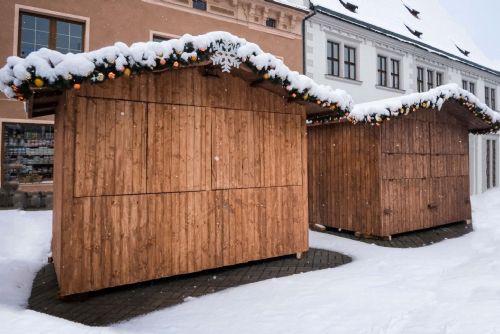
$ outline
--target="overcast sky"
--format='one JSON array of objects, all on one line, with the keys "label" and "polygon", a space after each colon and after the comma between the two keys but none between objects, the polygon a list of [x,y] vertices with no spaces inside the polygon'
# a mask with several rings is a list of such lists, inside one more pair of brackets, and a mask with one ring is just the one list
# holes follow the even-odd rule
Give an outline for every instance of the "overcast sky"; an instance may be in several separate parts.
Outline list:
[{"label": "overcast sky", "polygon": [[500,13],[500,0],[440,0],[443,5],[448,9],[450,14],[454,17],[457,23],[463,23],[468,31],[471,37],[475,40],[477,44],[490,59],[495,60],[500,60],[500,20],[497,15]]}]

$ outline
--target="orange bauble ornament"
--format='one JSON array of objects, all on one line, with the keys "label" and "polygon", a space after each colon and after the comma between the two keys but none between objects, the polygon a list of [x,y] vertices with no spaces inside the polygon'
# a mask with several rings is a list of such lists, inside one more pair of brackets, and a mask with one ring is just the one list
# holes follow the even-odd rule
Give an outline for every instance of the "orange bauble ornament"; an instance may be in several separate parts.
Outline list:
[{"label": "orange bauble ornament", "polygon": [[112,80],[115,79],[116,75],[114,72],[110,72],[109,74],[108,72],[108,78]]},{"label": "orange bauble ornament", "polygon": [[159,63],[162,65],[165,65],[166,63],[166,62],[165,58],[161,58]]},{"label": "orange bauble ornament", "polygon": [[179,66],[179,64],[176,60],[173,64],[173,65],[174,68],[178,68]]},{"label": "orange bauble ornament", "polygon": [[39,88],[42,87],[43,87],[44,83],[44,81],[40,78],[36,78],[34,81],[35,86]]},{"label": "orange bauble ornament", "polygon": [[81,86],[79,83],[75,83],[73,86],[74,89],[76,90],[80,90]]}]

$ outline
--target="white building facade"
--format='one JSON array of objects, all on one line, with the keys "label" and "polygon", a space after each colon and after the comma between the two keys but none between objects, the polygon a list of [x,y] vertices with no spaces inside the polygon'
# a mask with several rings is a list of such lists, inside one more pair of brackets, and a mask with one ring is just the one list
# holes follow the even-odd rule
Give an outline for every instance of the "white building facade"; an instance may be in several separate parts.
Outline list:
[{"label": "white building facade", "polygon": [[[455,83],[472,92],[493,109],[498,110],[498,100],[500,85],[500,73],[475,63],[454,59],[440,50],[424,44],[420,45],[404,36],[382,29],[319,6],[314,6],[314,12],[304,22],[304,71],[306,75],[321,83],[345,90],[353,97],[355,103],[359,103],[394,97],[415,92],[424,91],[442,84]],[[470,154],[471,194],[476,194],[499,185],[500,165],[498,156],[500,151],[500,136],[496,134],[490,135],[469,135]]]}]

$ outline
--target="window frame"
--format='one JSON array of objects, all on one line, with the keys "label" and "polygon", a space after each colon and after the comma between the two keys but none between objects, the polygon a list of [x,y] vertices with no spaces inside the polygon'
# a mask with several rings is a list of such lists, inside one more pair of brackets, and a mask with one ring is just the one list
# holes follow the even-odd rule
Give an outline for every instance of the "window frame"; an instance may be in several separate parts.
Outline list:
[{"label": "window frame", "polygon": [[490,106],[490,87],[486,86],[485,87],[485,103],[489,108]]},{"label": "window frame", "polygon": [[424,67],[418,66],[417,67],[417,92],[422,93],[420,92],[424,92],[425,84],[424,72],[425,73]]},{"label": "window frame", "polygon": [[[399,59],[397,59],[391,58],[391,87],[394,89],[400,89],[400,70],[401,72],[400,65],[401,63]],[[397,74],[395,70],[395,69],[397,68]],[[397,66],[394,65],[397,64]]]},{"label": "window frame", "polygon": [[[207,1],[203,0],[192,0],[192,8],[197,10],[204,11],[206,12],[208,9]],[[200,7],[199,4],[203,4],[204,5]]]},{"label": "window frame", "polygon": [[427,90],[430,90],[434,88],[434,75],[435,71],[431,69],[427,69]]},{"label": "window frame", "polygon": [[17,56],[22,57],[21,53],[22,47],[21,49],[22,41],[23,15],[27,15],[32,16],[43,18],[49,20],[49,43],[48,48],[56,51],[57,31],[57,22],[63,22],[73,24],[77,24],[81,26],[82,33],[81,42],[81,52],[85,52],[86,34],[87,22],[69,18],[58,16],[52,16],[47,14],[41,13],[25,10],[21,8],[18,12],[17,43]]},{"label": "window frame", "polygon": [[476,87],[475,82],[469,81],[469,92],[473,94],[474,96],[476,93]]},{"label": "window frame", "polygon": [[496,88],[491,88],[490,86],[490,107],[492,110],[496,110]]},{"label": "window frame", "polygon": [[486,175],[485,181],[486,189],[490,189],[498,186],[497,173],[497,167],[496,165],[498,157],[498,139],[494,139],[490,137],[485,140],[486,149],[485,156],[485,167],[486,167],[484,171]]},{"label": "window frame", "polygon": [[436,71],[436,87],[443,85],[443,79],[444,75],[443,72]]},{"label": "window frame", "polygon": [[[171,40],[172,38],[173,37],[164,36],[157,34],[153,33],[151,37],[151,41],[157,42],[161,42]],[[155,40],[156,39],[158,40]]]},{"label": "window frame", "polygon": [[[265,26],[269,28],[276,29],[278,24],[277,20],[276,19],[271,17],[267,17],[265,21]],[[268,24],[271,23],[272,21],[272,24]]]},{"label": "window frame", "polygon": [[466,80],[462,79],[462,89],[469,91],[468,90],[468,83],[470,83]]},{"label": "window frame", "polygon": [[[327,74],[331,76],[340,77],[340,55],[341,45],[340,43],[329,40],[327,40]],[[336,45],[337,49],[337,58],[335,58],[335,54],[334,49]],[[331,48],[332,54],[331,58],[328,56],[328,52]],[[335,74],[335,62],[337,65],[337,74]],[[329,67],[331,63],[331,67],[332,71],[329,71]]]},{"label": "window frame", "polygon": [[387,62],[387,57],[382,55],[377,55],[377,79],[378,85],[384,87],[388,87]]},{"label": "window frame", "polygon": [[[344,73],[343,77],[346,79],[355,81],[357,77],[356,62],[356,56],[357,58],[356,51],[356,47],[352,47],[348,45],[344,45],[343,49],[344,53]],[[353,59],[351,59],[351,52],[349,51],[353,51]],[[353,75],[351,77],[351,66],[352,68],[352,73]],[[346,50],[347,52],[348,57],[346,57]],[[347,67],[348,71],[345,71]]]}]

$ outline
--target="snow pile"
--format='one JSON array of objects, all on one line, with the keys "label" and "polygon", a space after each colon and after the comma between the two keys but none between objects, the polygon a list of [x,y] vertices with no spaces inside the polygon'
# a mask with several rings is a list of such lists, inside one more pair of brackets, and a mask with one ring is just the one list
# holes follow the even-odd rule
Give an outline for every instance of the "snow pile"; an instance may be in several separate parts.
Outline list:
[{"label": "snow pile", "polygon": [[[11,276],[0,295],[0,332],[11,333],[281,333],[332,333],[355,334],[363,333],[408,334],[439,334],[500,333],[500,209],[500,189],[496,188],[481,195],[472,197],[474,232],[461,237],[421,248],[411,249],[384,248],[317,232],[310,232],[310,246],[341,252],[353,257],[353,262],[340,267],[254,283],[189,300],[180,305],[162,310],[107,328],[93,328],[9,305],[5,292],[25,290],[14,304],[24,304],[28,292],[28,277],[18,272],[9,271],[9,267],[21,266],[27,262],[40,266],[49,246],[50,215],[38,212],[1,211],[0,216],[1,229],[0,255],[11,264],[0,266],[1,279]],[[21,290],[16,286],[22,282]]]},{"label": "snow pile", "polygon": [[80,83],[87,80],[97,83],[124,75],[128,76],[136,72],[178,68],[202,62],[212,62],[219,65],[227,72],[243,63],[247,65],[264,79],[282,85],[292,97],[315,103],[333,109],[349,110],[352,104],[351,98],[345,91],[333,89],[329,86],[316,84],[312,79],[290,70],[282,61],[271,54],[263,52],[258,45],[246,41],[227,32],[211,32],[203,35],[193,36],[187,34],[178,39],[159,42],[147,42],[135,43],[129,46],[121,42],[92,52],[75,54],[62,54],[54,50],[44,49],[30,53],[25,59],[15,56],[9,57],[6,64],[0,71],[0,89],[5,95],[23,100],[30,96],[34,88],[49,87],[60,89],[79,88]]},{"label": "snow pile", "polygon": [[30,212],[20,211],[8,211],[2,210],[0,216],[0,304],[12,306],[25,306],[31,290],[31,285],[37,271],[46,263],[50,251],[51,229],[51,211]]}]

